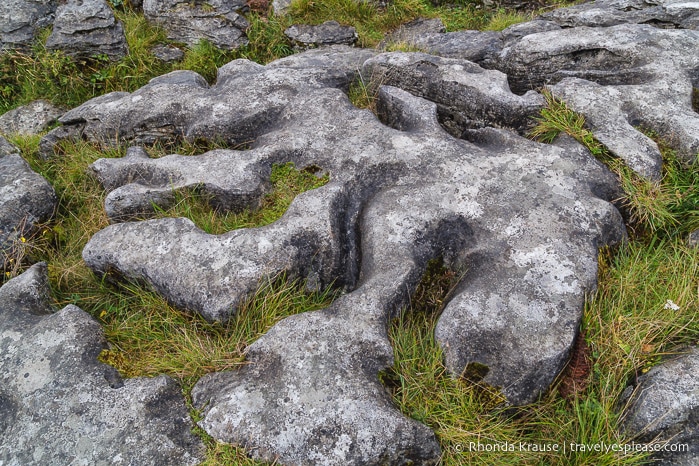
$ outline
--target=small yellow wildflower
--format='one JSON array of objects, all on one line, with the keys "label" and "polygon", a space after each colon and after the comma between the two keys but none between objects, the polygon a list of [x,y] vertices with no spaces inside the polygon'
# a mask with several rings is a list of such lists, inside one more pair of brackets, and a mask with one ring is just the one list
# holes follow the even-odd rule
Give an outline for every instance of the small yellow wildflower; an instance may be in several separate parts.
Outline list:
[{"label": "small yellow wildflower", "polygon": [[26,238],[22,236],[20,239],[22,243],[26,243]]}]

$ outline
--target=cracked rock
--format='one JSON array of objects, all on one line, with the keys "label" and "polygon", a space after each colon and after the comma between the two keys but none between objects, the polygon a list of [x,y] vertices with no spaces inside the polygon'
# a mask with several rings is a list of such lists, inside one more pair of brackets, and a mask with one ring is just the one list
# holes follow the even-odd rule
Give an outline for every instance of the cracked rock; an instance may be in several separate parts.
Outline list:
[{"label": "cracked rock", "polygon": [[3,0],[0,4],[0,51],[11,49],[29,50],[37,31],[48,26],[53,23],[58,2],[57,0]]},{"label": "cracked rock", "polygon": [[97,361],[97,356],[106,345],[99,323],[73,304],[53,313],[48,304],[48,285],[46,265],[41,263],[33,266],[23,274],[7,282],[0,290],[0,412],[0,431],[3,441],[0,445],[0,462],[9,465],[40,464],[110,464],[125,465],[198,464],[203,458],[203,445],[190,431],[192,424],[179,388],[174,381],[166,376],[122,380],[113,368]]},{"label": "cracked rock", "polygon": [[[353,77],[352,71],[368,58],[366,52],[343,48],[297,55],[265,66],[238,59],[222,68],[215,86],[197,85],[195,77],[162,80],[133,93],[86,104],[63,117],[64,124],[81,124],[84,137],[99,141],[117,129],[134,142],[171,123],[189,138],[194,128],[205,128],[210,139],[237,131],[236,139],[254,141],[247,151],[220,150],[189,158],[226,167],[195,174],[173,155],[152,161],[134,148],[126,159],[97,162],[94,167],[112,192],[119,191],[157,203],[164,189],[198,181],[201,186],[260,199],[273,163],[293,162],[297,168],[316,166],[331,176],[329,184],[298,196],[281,220],[263,227],[208,236],[187,219],[164,219],[114,224],[95,234],[82,253],[87,264],[98,273],[144,282],[176,305],[216,320],[226,320],[261,281],[286,271],[288,277],[303,277],[323,288],[332,283],[349,293],[327,309],[282,321],[252,346],[245,369],[207,377],[197,386],[196,405],[204,407],[202,426],[219,440],[244,445],[255,457],[305,464],[322,457],[327,464],[371,464],[402,461],[435,462],[440,453],[430,433],[397,413],[377,384],[377,373],[393,362],[385,330],[388,321],[408,299],[429,260],[441,256],[450,267],[468,271],[441,317],[436,333],[451,373],[460,374],[471,362],[489,366],[484,381],[500,387],[513,404],[529,403],[545,390],[564,364],[576,334],[586,293],[596,286],[597,248],[624,238],[622,218],[609,201],[620,196],[614,177],[577,144],[566,139],[553,146],[534,143],[505,130],[483,127],[472,130],[468,141],[451,137],[438,121],[436,104],[393,86],[379,87],[379,120],[370,112],[353,107],[344,91]],[[428,64],[434,71],[424,81],[441,83],[443,73],[452,73],[466,90],[486,74],[471,63],[446,60]],[[503,105],[524,101],[500,86],[475,87],[482,97]],[[265,125],[246,125],[251,109],[266,114]],[[219,111],[193,109],[224,101],[228,107]],[[240,161],[241,172],[226,179],[220,174],[235,170],[232,160]],[[406,61],[405,53],[384,56],[387,62]],[[237,207],[221,195],[220,209]],[[369,411],[374,413],[373,430],[365,425]],[[166,113],[177,102],[181,111]]]},{"label": "cracked rock", "polygon": [[670,29],[674,28],[689,29],[696,29],[699,25],[699,3],[681,0],[598,0],[551,11],[540,16],[540,18],[552,21],[564,27],[577,27],[581,26],[602,27],[628,23],[647,24],[660,28]]},{"label": "cracked rock", "polygon": [[412,93],[437,103],[440,120],[447,130],[456,137],[462,137],[466,131],[490,126],[512,128],[523,134],[531,124],[532,118],[538,114],[544,104],[542,96],[535,92],[529,92],[523,96],[517,96],[510,91],[506,75],[496,70],[487,70],[469,61],[436,57],[421,53],[392,53],[379,55],[365,62],[362,68],[362,75],[365,82],[376,82],[400,87]]},{"label": "cracked rock", "polygon": [[657,456],[658,464],[670,466],[687,466],[696,465],[699,459],[699,351],[695,348],[686,354],[660,364],[638,378],[634,391],[629,400],[624,422],[626,432],[642,441],[665,442],[688,445],[688,451],[671,452],[660,452]]},{"label": "cracked rock", "polygon": [[336,21],[327,21],[319,25],[292,25],[284,31],[284,34],[296,44],[302,48],[341,44],[348,45],[352,45],[358,40],[358,36],[354,27],[348,26],[342,26]]},{"label": "cracked rock", "polygon": [[88,58],[104,54],[114,61],[129,54],[122,23],[117,21],[111,9],[105,0],[69,0],[65,3],[60,5],[57,10],[53,30],[46,43],[46,47],[51,50],[62,50],[67,54],[75,57]]},{"label": "cracked rock", "polygon": [[661,171],[661,156],[657,145],[638,129],[643,128],[653,130],[677,149],[680,156],[690,161],[699,151],[699,117],[692,107],[692,89],[697,83],[696,71],[699,67],[699,32],[690,30],[666,30],[638,24],[622,24],[617,26],[594,28],[584,27],[555,30],[527,35],[517,42],[504,48],[500,55],[498,68],[505,72],[514,91],[519,92],[548,85],[555,96],[561,98],[570,108],[584,116],[595,137],[640,175],[655,180],[659,179]]},{"label": "cracked rock", "polygon": [[44,100],[38,100],[26,105],[19,107],[0,115],[0,133],[6,134],[10,134],[14,133],[36,135],[44,131],[60,117],[65,111]]},{"label": "cracked rock", "polygon": [[154,47],[151,51],[155,57],[167,63],[175,62],[181,60],[184,56],[184,52],[180,49],[174,46],[170,45],[159,45]]},{"label": "cracked rock", "polygon": [[378,47],[384,49],[390,44],[408,46],[427,53],[447,58],[454,58],[468,60],[489,68],[503,47],[502,33],[490,31],[463,30],[448,33],[440,19],[425,19],[421,18],[400,26],[396,31],[388,36]]},{"label": "cracked rock", "polygon": [[53,189],[43,177],[33,171],[20,155],[19,150],[0,136],[0,252],[2,256],[3,268],[7,267],[10,260],[21,260],[21,251],[17,248],[23,243],[22,238],[30,238],[34,232],[36,224],[47,221],[53,214],[57,203],[56,196]]},{"label": "cracked rock", "polygon": [[213,45],[222,49],[233,50],[249,43],[244,31],[249,27],[248,21],[241,15],[247,7],[245,0],[212,0],[205,2],[201,0],[190,1],[184,0],[143,0],[143,7],[144,14],[148,20],[158,24],[166,30],[168,39],[186,44],[191,47],[203,40],[207,40]]}]

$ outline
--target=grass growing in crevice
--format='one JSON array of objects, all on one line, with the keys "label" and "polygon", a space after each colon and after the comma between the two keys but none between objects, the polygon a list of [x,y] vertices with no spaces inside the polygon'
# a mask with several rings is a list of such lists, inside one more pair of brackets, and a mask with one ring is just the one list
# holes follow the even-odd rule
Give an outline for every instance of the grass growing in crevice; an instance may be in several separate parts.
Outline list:
[{"label": "grass growing in crevice", "polygon": [[90,311],[98,315],[103,324],[111,348],[102,354],[102,360],[116,367],[125,377],[152,376],[164,373],[178,378],[187,394],[201,376],[210,372],[234,369],[244,363],[244,352],[247,347],[283,318],[294,314],[320,309],[330,304],[335,296],[330,291],[307,293],[303,283],[280,278],[262,283],[256,294],[242,305],[234,316],[226,323],[210,323],[198,316],[185,313],[171,307],[159,296],[133,285],[127,285],[111,291],[108,298]]},{"label": "grass growing in crevice", "polygon": [[271,191],[263,198],[260,208],[241,212],[219,212],[211,204],[211,199],[195,190],[177,192],[175,204],[166,210],[158,209],[161,217],[186,217],[193,221],[198,227],[210,234],[221,234],[234,229],[260,227],[274,222],[282,217],[296,196],[306,191],[318,188],[326,184],[329,180],[329,175],[316,176],[316,167],[310,167],[300,170],[296,169],[293,163],[277,164],[272,166],[270,179],[272,187]]},{"label": "grass growing in crevice", "polygon": [[666,144],[654,132],[644,132],[658,143],[663,159],[663,172],[661,181],[652,181],[638,175],[625,164],[623,160],[615,157],[596,139],[590,130],[585,127],[584,117],[568,108],[565,103],[545,91],[547,106],[541,111],[541,115],[536,121],[537,125],[530,134],[534,138],[542,142],[550,143],[560,133],[566,133],[585,146],[588,150],[618,176],[625,195],[620,201],[627,211],[630,222],[628,226],[635,237],[649,240],[653,238],[668,239],[683,237],[699,227],[699,158],[695,158],[693,163],[684,162],[678,158],[675,151]]},{"label": "grass growing in crevice", "polygon": [[365,81],[360,74],[356,79],[350,83],[348,94],[348,97],[351,103],[356,107],[362,109],[368,109],[375,114],[377,113],[377,99],[378,87],[370,82],[365,82]]},{"label": "grass growing in crevice", "polygon": [[[616,453],[612,451],[574,450],[570,444],[605,445],[627,445],[633,440],[624,434],[621,424],[623,411],[619,405],[620,396],[630,379],[646,371],[663,357],[699,340],[699,321],[695,318],[699,303],[699,250],[686,248],[682,243],[669,241],[655,246],[633,241],[617,255],[606,249],[600,256],[600,285],[597,294],[586,306],[582,330],[592,351],[592,370],[587,385],[572,396],[564,398],[558,394],[558,384],[538,402],[520,408],[506,408],[498,392],[487,386],[449,375],[443,364],[443,354],[434,338],[434,327],[444,302],[446,292],[459,277],[432,262],[411,302],[412,306],[390,325],[389,334],[394,349],[395,365],[380,376],[391,392],[394,401],[403,413],[426,424],[435,431],[443,450],[442,465],[478,464],[567,465],[638,465],[647,463],[647,452]],[[514,451],[497,451],[492,445],[513,445]],[[491,451],[474,451],[478,444],[491,447]],[[668,299],[677,305],[678,309],[668,305]]]},{"label": "grass growing in crevice", "polygon": [[46,99],[59,106],[74,108],[89,99],[113,91],[131,92],[143,86],[152,78],[177,69],[191,70],[200,74],[210,83],[214,83],[218,68],[234,59],[245,58],[263,64],[293,54],[292,42],[284,35],[284,30],[295,23],[316,24],[332,19],[354,27],[358,30],[360,46],[374,46],[387,34],[402,24],[420,17],[430,18],[441,17],[448,30],[469,29],[499,30],[511,24],[528,19],[527,15],[476,7],[469,3],[459,5],[437,6],[427,0],[396,0],[383,9],[370,2],[357,2],[353,0],[298,0],[292,4],[289,15],[273,15],[270,10],[252,11],[246,16],[250,24],[246,32],[250,44],[233,51],[221,50],[205,40],[192,47],[176,44],[186,52],[184,58],[178,63],[164,63],[150,52],[155,45],[170,43],[163,29],[148,22],[143,15],[122,2],[115,10],[116,19],[123,23],[130,54],[119,61],[111,61],[105,56],[96,55],[89,59],[75,60],[59,51],[48,51],[44,45],[50,33],[50,28],[39,33],[31,53],[13,51],[0,54],[0,114],[15,107],[37,99]]},{"label": "grass growing in crevice", "polygon": [[[57,309],[72,303],[93,315],[102,325],[110,347],[100,355],[100,360],[114,366],[126,377],[167,374],[179,381],[187,400],[195,381],[208,372],[234,369],[244,363],[245,348],[285,316],[325,308],[336,296],[333,290],[308,292],[302,281],[291,281],[282,277],[261,283],[258,292],[242,305],[235,316],[226,323],[210,323],[198,316],[186,313],[172,307],[160,296],[137,285],[125,283],[115,288],[94,275],[82,261],[81,252],[92,235],[109,224],[103,209],[104,191],[86,171],[89,164],[102,157],[124,156],[125,148],[114,148],[106,151],[86,142],[63,142],[58,156],[45,160],[38,155],[39,137],[16,137],[10,139],[22,149],[23,156],[35,170],[48,179],[59,197],[59,208],[55,220],[42,229],[49,237],[39,242],[28,241],[33,248],[31,262],[48,261],[50,282]],[[295,194],[327,182],[327,177],[319,178],[309,171],[296,170],[291,163],[274,167],[272,183],[276,186],[269,201],[269,211],[262,219],[283,213]],[[263,464],[249,459],[242,449],[217,443],[200,429],[195,428],[207,447],[207,464]],[[2,277],[2,283],[11,277]]]}]

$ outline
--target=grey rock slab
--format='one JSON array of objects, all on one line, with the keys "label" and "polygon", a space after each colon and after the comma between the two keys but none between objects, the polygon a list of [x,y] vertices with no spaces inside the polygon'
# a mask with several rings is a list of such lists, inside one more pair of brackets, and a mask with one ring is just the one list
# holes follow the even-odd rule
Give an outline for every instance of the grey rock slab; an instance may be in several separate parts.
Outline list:
[{"label": "grey rock slab", "polygon": [[294,316],[286,319],[249,347],[247,356],[249,363],[241,371],[211,374],[199,380],[192,393],[195,406],[203,409],[204,419],[199,424],[214,437],[242,445],[259,458],[284,464],[347,465],[412,464],[434,465],[438,463],[440,449],[434,434],[429,428],[400,414],[396,409],[375,374],[391,363],[392,350],[380,325],[373,321],[356,315],[352,309],[365,309],[372,304],[370,299],[358,301],[356,291],[328,309]]},{"label": "grey rock slab", "polygon": [[60,117],[65,111],[44,100],[37,100],[26,105],[19,107],[0,115],[0,133],[7,134],[17,133],[35,135],[44,131]]},{"label": "grey rock slab", "polygon": [[36,32],[40,29],[48,26],[53,23],[58,2],[57,0],[3,0],[0,4],[0,50],[17,49],[28,50],[33,42]]},{"label": "grey rock slab", "polygon": [[[64,126],[55,129],[42,139],[43,153],[50,152],[57,142],[65,138],[81,137],[92,141],[111,145],[120,143],[151,144],[157,141],[195,140],[200,139],[223,142],[233,145],[248,144],[258,135],[267,131],[299,90],[298,83],[303,83],[310,88],[327,86],[347,88],[356,74],[358,64],[374,54],[370,51],[343,46],[335,46],[295,55],[276,62],[260,73],[261,66],[244,59],[235,60],[219,69],[216,85],[209,87],[204,79],[192,72],[176,71],[154,79],[147,85],[133,93],[113,93],[98,97],[66,113],[59,120]],[[231,83],[246,84],[246,93],[241,92]],[[320,62],[324,62],[324,66],[315,66]]]},{"label": "grey rock slab", "polygon": [[48,282],[46,265],[41,262],[5,284],[0,290],[0,402],[4,415],[0,423],[0,462],[9,465],[42,464],[110,464],[125,465],[198,464],[203,458],[203,443],[190,432],[192,425],[179,386],[169,377],[121,379],[115,369],[98,361],[97,357],[106,344],[101,328],[95,320],[76,306],[70,305],[54,313],[48,303]]},{"label": "grey rock slab", "polygon": [[[489,366],[484,381],[500,387],[513,405],[534,401],[562,369],[578,330],[585,297],[596,285],[598,247],[623,240],[625,233],[621,216],[609,201],[620,197],[616,178],[579,145],[569,140],[547,145],[535,143],[506,130],[485,126],[498,124],[495,117],[469,132],[470,141],[451,137],[439,122],[437,104],[394,86],[378,87],[378,117],[351,104],[345,91],[370,52],[338,47],[328,50],[317,49],[263,66],[240,59],[220,68],[216,84],[208,86],[193,73],[182,72],[158,78],[134,93],[101,97],[69,112],[60,120],[90,141],[105,142],[112,138],[139,143],[178,137],[251,142],[247,151],[219,150],[186,158],[173,155],[152,161],[136,147],[124,159],[97,161],[92,167],[111,197],[123,194],[124,203],[112,203],[116,221],[134,205],[167,202],[168,192],[196,184],[209,193],[219,209],[238,209],[234,195],[244,194],[253,206],[264,194],[272,164],[293,162],[298,169],[313,166],[330,175],[329,184],[297,196],[281,219],[269,225],[209,236],[187,219],[166,218],[113,224],[94,235],[83,250],[83,259],[98,275],[145,283],[175,305],[214,320],[227,320],[261,283],[285,273],[288,278],[304,278],[314,289],[333,285],[348,292],[329,308],[284,319],[250,347],[247,364],[239,370],[204,377],[194,391],[195,404],[204,412],[200,425],[218,440],[245,446],[253,457],[289,464],[329,464],[436,463],[441,452],[430,430],[400,415],[378,382],[378,372],[392,365],[392,351],[385,332],[389,321],[408,301],[430,259],[440,257],[453,269],[467,271],[439,321],[437,333],[449,370],[458,376],[472,362]],[[429,90],[454,80],[453,89],[511,109],[541,96],[521,97],[508,93],[504,74],[482,70],[471,62],[397,53],[380,56],[366,67],[398,62],[402,74],[418,73],[421,62],[429,72],[418,75]]]},{"label": "grey rock slab", "polygon": [[[178,306],[201,313],[211,319],[226,319],[262,280],[286,271],[290,277],[306,277],[323,288],[330,283],[353,291],[375,273],[391,284],[382,294],[412,288],[429,258],[444,255],[456,267],[470,267],[490,261],[499,266],[487,282],[467,274],[462,297],[455,297],[438,332],[451,370],[458,375],[470,361],[487,361],[492,369],[486,380],[502,386],[514,404],[533,400],[547,385],[564,362],[575,334],[585,294],[596,282],[596,248],[623,238],[620,215],[608,201],[619,196],[614,177],[580,148],[545,146],[528,141],[506,131],[484,128],[472,132],[473,143],[448,136],[438,121],[436,105],[389,85],[379,89],[382,124],[371,112],[353,107],[340,89],[348,84],[349,59],[335,59],[339,69],[315,67],[324,55],[315,52],[263,67],[240,59],[222,68],[217,84],[206,89],[199,86],[151,85],[109,104],[73,110],[73,116],[94,112],[86,121],[90,136],[100,140],[103,127],[134,129],[147,133],[153,120],[134,110],[133,96],[143,96],[135,102],[141,110],[183,101],[183,94],[195,97],[192,104],[225,94],[232,109],[251,108],[275,114],[266,128],[250,127],[240,137],[255,141],[247,152],[221,151],[200,155],[202,162],[219,157],[238,158],[264,180],[271,164],[291,161],[299,168],[315,166],[330,174],[330,184],[297,197],[285,215],[272,225],[214,236],[203,233],[187,220],[165,219],[112,225],[95,235],[82,253],[92,270],[145,282]],[[173,168],[168,163],[141,158],[127,163],[162,172],[146,183],[120,175],[114,177],[127,190],[132,181],[142,190],[168,187]],[[501,315],[498,337],[472,346],[459,332],[477,328],[484,320],[464,303]],[[435,83],[442,83],[440,72],[448,72],[469,85],[488,73],[470,62],[443,61],[429,64]],[[243,128],[246,115],[226,110],[195,121],[213,130],[209,137],[228,133],[216,128]],[[509,105],[524,99],[505,92],[503,75],[498,74],[498,86],[482,86],[477,90],[494,103]],[[385,253],[396,257],[405,248],[401,261],[412,264],[404,282],[390,278],[398,266]],[[403,301],[398,299],[380,308],[386,319]],[[103,172],[126,173],[114,162],[105,163]],[[198,181],[215,185],[219,175],[211,173]],[[397,53],[384,58],[399,61],[410,55]],[[259,88],[266,90],[254,100],[246,100]],[[176,120],[192,105],[183,105],[183,111],[167,118]],[[194,121],[180,120],[181,127],[189,127]],[[491,286],[502,280],[502,288]]]},{"label": "grey rock slab", "polygon": [[[239,211],[258,208],[260,199],[268,189],[269,170],[247,152],[223,150],[212,151],[198,157],[179,156],[175,154],[157,159],[150,159],[142,148],[133,147],[128,150],[126,157],[113,159],[100,159],[91,165],[92,172],[109,193],[105,200],[105,209],[111,220],[125,220],[152,215],[156,205],[162,208],[168,208],[175,200],[174,193],[179,190],[194,189],[212,198],[213,204],[217,209]],[[220,166],[228,166],[230,170],[220,171]],[[157,197],[158,203],[152,202]]]},{"label": "grey rock slab", "polygon": [[111,9],[105,0],[69,0],[65,3],[58,6],[56,13],[53,30],[46,43],[46,47],[51,50],[61,50],[74,57],[87,58],[103,54],[114,60],[124,57],[128,54],[128,47],[121,22],[117,21]]},{"label": "grey rock slab", "polygon": [[184,52],[180,49],[174,46],[170,45],[158,45],[151,50],[154,56],[163,61],[167,63],[174,62],[181,60],[184,56]]},{"label": "grey rock slab", "polygon": [[699,248],[699,230],[693,230],[689,235],[687,242],[690,247]]},{"label": "grey rock slab", "polygon": [[298,46],[304,48],[331,45],[352,45],[358,40],[358,36],[354,27],[341,25],[336,21],[327,21],[319,25],[306,25],[302,24],[292,25],[284,31],[284,34]]},{"label": "grey rock slab", "polygon": [[290,7],[291,5],[291,0],[272,0],[272,8],[275,15],[282,15],[286,13]]},{"label": "grey rock slab", "polygon": [[577,27],[581,26],[602,27],[628,23],[647,24],[661,28],[679,28],[696,29],[699,18],[699,3],[694,1],[676,0],[598,0],[551,11],[540,16],[543,19],[555,22],[563,27]]},{"label": "grey rock slab", "polygon": [[419,18],[399,26],[394,32],[387,35],[386,39],[378,46],[382,49],[389,44],[410,44],[417,40],[422,36],[434,34],[442,34],[446,32],[446,28],[441,19],[437,18],[428,19],[426,18]]},{"label": "grey rock slab", "polygon": [[666,442],[673,444],[683,444],[689,447],[686,451],[669,451],[657,453],[658,464],[687,466],[699,463],[699,350],[693,348],[687,353],[662,363],[638,378],[633,393],[627,403],[627,408],[624,419],[624,425],[628,434],[645,441]]},{"label": "grey rock slab", "polygon": [[520,40],[504,48],[500,55],[498,68],[507,74],[510,84],[516,93],[550,84],[553,93],[584,115],[595,136],[609,145],[613,152],[641,175],[654,180],[660,177],[661,155],[655,144],[638,131],[639,127],[653,130],[677,149],[680,156],[690,161],[699,151],[699,117],[692,107],[692,89],[696,82],[695,70],[699,67],[699,32],[691,30],[665,30],[646,25],[622,24],[616,26],[595,28],[583,27],[557,30],[527,35]]},{"label": "grey rock slab", "polygon": [[554,22],[541,19],[536,19],[528,22],[515,24],[504,29],[501,33],[505,45],[509,45],[527,35],[561,29],[561,26]]},{"label": "grey rock slab", "polygon": [[507,76],[496,70],[487,70],[467,60],[441,58],[421,53],[389,53],[379,55],[366,61],[361,69],[364,82],[377,83],[401,87],[416,95],[437,103],[440,121],[455,137],[461,137],[465,131],[490,126],[512,128],[524,134],[534,118],[544,106],[544,98],[536,92],[530,92],[521,97],[510,92]]},{"label": "grey rock slab", "polygon": [[502,35],[498,32],[488,31],[465,30],[447,33],[443,23],[438,18],[429,20],[421,18],[405,24],[401,26],[381,43],[378,48],[383,50],[391,45],[410,46],[423,52],[447,58],[455,58],[469,60],[489,68],[503,47]]},{"label": "grey rock slab", "polygon": [[192,2],[183,0],[143,0],[143,12],[148,20],[163,27],[167,31],[168,39],[184,43],[191,47],[195,45],[202,40],[207,40],[217,47],[229,50],[234,50],[249,43],[244,31],[249,27],[248,21],[241,15],[247,8],[245,0],[211,0],[207,2],[197,0]]},{"label": "grey rock slab", "polygon": [[56,196],[53,189],[42,176],[34,172],[19,154],[19,150],[0,137],[0,247],[3,265],[7,265],[7,261],[19,258],[17,248],[21,242],[21,237],[30,238],[34,232],[36,224],[47,221],[53,214],[57,204]]}]

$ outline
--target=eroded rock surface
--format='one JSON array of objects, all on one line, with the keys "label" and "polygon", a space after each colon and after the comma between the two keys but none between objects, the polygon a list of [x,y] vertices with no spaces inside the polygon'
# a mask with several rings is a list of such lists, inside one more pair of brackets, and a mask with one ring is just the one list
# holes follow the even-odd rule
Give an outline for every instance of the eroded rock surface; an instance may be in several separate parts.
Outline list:
[{"label": "eroded rock surface", "polygon": [[61,50],[72,57],[89,58],[102,54],[114,60],[129,54],[122,23],[117,21],[111,9],[105,0],[69,0],[58,7],[52,32],[46,43],[46,47],[51,50]]},{"label": "eroded rock surface", "polygon": [[594,135],[614,154],[623,159],[635,172],[652,179],[660,177],[661,156],[656,144],[638,129],[642,127],[654,131],[678,149],[679,154],[689,160],[699,152],[699,117],[692,107],[692,90],[698,79],[696,71],[699,67],[699,32],[691,30],[666,30],[638,24],[622,24],[617,26],[594,28],[584,27],[555,30],[527,35],[511,45],[504,48],[500,55],[498,68],[506,72],[512,88],[517,92],[548,85],[555,96],[563,100],[574,110],[583,114]]},{"label": "eroded rock surface", "polygon": [[292,40],[299,48],[305,48],[341,44],[348,45],[352,45],[358,40],[358,36],[354,27],[341,25],[335,21],[327,21],[319,25],[292,25],[284,31],[284,34]]},{"label": "eroded rock surface", "polygon": [[[379,120],[370,111],[354,108],[343,91],[372,52],[340,48],[300,54],[263,66],[239,59],[220,69],[217,83],[209,88],[192,72],[160,77],[135,93],[114,95],[89,102],[62,117],[68,131],[102,143],[112,137],[139,142],[174,136],[228,137],[231,142],[254,141],[248,151],[217,150],[185,159],[174,155],[152,161],[136,148],[124,159],[101,160],[92,167],[115,199],[112,217],[117,221],[123,206],[165,202],[164,192],[196,183],[212,195],[221,209],[233,209],[262,198],[272,164],[291,161],[299,168],[313,165],[330,174],[329,184],[298,196],[281,220],[264,227],[208,236],[187,219],[166,219],[114,224],[94,235],[82,255],[94,271],[145,282],[175,304],[213,319],[226,319],[261,280],[284,271],[323,288],[332,283],[351,292],[327,309],[284,319],[250,348],[248,365],[241,370],[208,376],[196,386],[195,401],[205,414],[201,425],[219,440],[245,445],[254,456],[289,463],[363,464],[406,461],[437,462],[440,450],[431,432],[395,411],[376,376],[393,361],[385,330],[389,320],[406,302],[430,258],[441,257],[454,269],[468,270],[436,329],[451,371],[459,375],[472,361],[489,366],[485,381],[501,387],[512,403],[526,403],[545,390],[564,363],[577,331],[585,295],[596,285],[597,247],[622,240],[624,230],[620,215],[608,201],[619,197],[614,177],[577,144],[566,140],[556,146],[537,144],[507,131],[485,127],[496,120],[485,120],[468,135],[471,142],[450,136],[438,122],[437,105],[391,85],[379,87]],[[513,110],[523,102],[540,105],[540,96],[518,97],[508,92],[502,74],[480,70],[470,62],[419,57],[432,72],[420,78],[433,90],[450,77],[454,88]],[[374,57],[367,66],[389,63],[407,64],[399,70],[407,75],[417,62],[411,54],[393,53]],[[481,85],[486,75],[498,85]],[[202,163],[199,173],[189,161]]]},{"label": "eroded rock surface", "polygon": [[165,376],[122,380],[113,368],[97,361],[97,356],[106,346],[100,325],[80,308],[70,305],[53,314],[48,304],[48,284],[45,264],[36,264],[23,274],[7,282],[0,290],[0,428],[0,463],[8,465],[44,464],[106,464],[129,465],[196,464],[202,460],[203,444],[189,432],[192,426],[180,389],[174,381]]},{"label": "eroded rock surface", "polygon": [[19,150],[0,136],[0,257],[3,267],[7,267],[11,260],[20,260],[22,238],[30,238],[35,229],[37,223],[47,221],[52,215],[57,204],[57,200],[53,189],[43,177],[33,171],[20,155]]},{"label": "eroded rock surface", "polygon": [[626,413],[625,424],[628,433],[643,441],[667,442],[671,444],[683,444],[689,448],[683,451],[668,451],[657,454],[658,464],[670,466],[687,466],[699,464],[699,350],[695,348],[688,353],[660,364],[638,379]]},{"label": "eroded rock surface", "polygon": [[143,0],[143,12],[147,19],[161,26],[166,30],[169,39],[193,46],[202,40],[207,40],[217,47],[224,49],[231,50],[238,48],[248,43],[244,32],[249,27],[249,23],[241,14],[246,7],[245,0],[211,0],[207,1],[199,0],[192,1],[184,0]]},{"label": "eroded rock surface", "polygon": [[421,53],[409,54],[383,54],[366,61],[362,68],[362,75],[365,82],[376,82],[400,87],[416,95],[437,103],[440,122],[454,137],[463,137],[468,131],[486,127],[506,127],[524,134],[531,125],[534,118],[544,106],[544,98],[538,93],[531,91],[522,96],[514,95],[510,90],[506,75],[496,70],[487,70],[473,63],[463,60],[442,58]]},{"label": "eroded rock surface", "polygon": [[5,134],[17,133],[35,135],[40,133],[45,130],[59,118],[65,111],[44,100],[38,100],[26,105],[19,107],[0,115],[0,133]]},{"label": "eroded rock surface", "polygon": [[541,15],[541,18],[555,22],[564,27],[577,27],[581,26],[602,27],[626,23],[645,24],[661,28],[669,28],[696,29],[699,25],[699,4],[695,2],[682,0],[596,0],[598,1],[584,3],[570,7],[557,9]]},{"label": "eroded rock surface", "polygon": [[54,21],[58,0],[3,0],[0,4],[0,51],[8,49],[28,49],[34,39],[35,33],[40,29],[51,25]]}]

